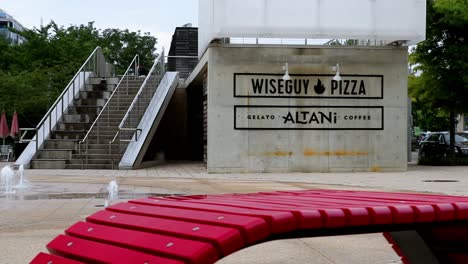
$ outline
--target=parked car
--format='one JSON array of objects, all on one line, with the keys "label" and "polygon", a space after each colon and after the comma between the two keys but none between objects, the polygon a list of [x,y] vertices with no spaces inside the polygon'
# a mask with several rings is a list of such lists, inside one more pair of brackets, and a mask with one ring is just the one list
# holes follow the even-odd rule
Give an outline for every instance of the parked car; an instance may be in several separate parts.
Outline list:
[{"label": "parked car", "polygon": [[[418,158],[419,160],[431,157],[447,157],[449,152],[450,144],[450,134],[447,132],[432,132],[428,138],[420,143],[419,150]],[[455,133],[455,155],[461,157],[468,157],[468,137],[466,133]]]},{"label": "parked car", "polygon": [[421,132],[419,136],[418,137],[418,147],[421,143],[421,142],[425,140],[430,136],[431,132],[427,131],[429,132]]},{"label": "parked car", "polygon": [[463,137],[468,138],[468,131],[466,131],[458,133],[459,135]]}]

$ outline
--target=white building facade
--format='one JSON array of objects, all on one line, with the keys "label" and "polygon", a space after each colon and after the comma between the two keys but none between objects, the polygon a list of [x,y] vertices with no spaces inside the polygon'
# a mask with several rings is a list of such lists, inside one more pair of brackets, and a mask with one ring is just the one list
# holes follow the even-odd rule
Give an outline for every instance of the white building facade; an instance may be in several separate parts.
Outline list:
[{"label": "white building facade", "polygon": [[23,37],[12,30],[10,29],[21,31],[25,30],[25,27],[24,27],[10,15],[4,11],[0,9],[0,36],[2,36],[9,40],[14,44],[20,44],[24,42],[25,40]]},{"label": "white building facade", "polygon": [[[199,15],[199,63],[189,80],[202,79],[204,96],[205,143],[207,170],[214,173],[261,172],[352,172],[375,171],[405,171],[407,167],[408,130],[407,47],[425,39],[425,22],[426,4],[425,0],[244,0],[200,0]],[[334,46],[317,44],[330,43],[329,39],[337,39]]]}]

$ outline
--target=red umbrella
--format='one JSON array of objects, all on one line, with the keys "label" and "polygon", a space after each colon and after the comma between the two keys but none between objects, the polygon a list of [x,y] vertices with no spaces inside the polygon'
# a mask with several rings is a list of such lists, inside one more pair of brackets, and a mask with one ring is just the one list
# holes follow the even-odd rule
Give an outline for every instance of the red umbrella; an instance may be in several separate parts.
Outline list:
[{"label": "red umbrella", "polygon": [[5,139],[9,134],[9,130],[6,118],[6,115],[4,111],[3,110],[0,120],[0,138],[4,139],[3,140],[3,144],[5,143]]},{"label": "red umbrella", "polygon": [[15,111],[12,118],[12,121],[9,135],[13,138],[16,138],[19,134],[20,130],[19,132],[18,115],[16,111]]}]

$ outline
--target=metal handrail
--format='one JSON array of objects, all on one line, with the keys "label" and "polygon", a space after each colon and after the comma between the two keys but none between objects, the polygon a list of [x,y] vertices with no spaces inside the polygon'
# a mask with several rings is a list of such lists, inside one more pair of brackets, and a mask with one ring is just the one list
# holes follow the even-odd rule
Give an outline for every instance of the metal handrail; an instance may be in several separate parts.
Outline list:
[{"label": "metal handrail", "polygon": [[[135,131],[137,134],[139,130],[138,128],[123,128],[126,121],[130,116],[130,114],[136,105],[138,107],[139,98],[147,88],[149,82],[153,75],[156,71],[158,65],[161,64],[162,71],[161,72],[161,78],[165,71],[164,57],[165,59],[164,52],[163,48],[162,51],[155,61],[144,81],[127,111],[120,124],[119,125],[118,129],[113,138],[108,144],[109,148],[109,153],[111,153],[112,146],[119,137],[119,144],[118,149],[120,154],[120,141],[130,142],[131,140],[120,140],[121,131]],[[112,166],[114,166],[113,156],[111,155],[112,162]],[[138,138],[138,135],[135,137]]]},{"label": "metal handrail", "polygon": [[33,139],[25,139],[26,134],[27,136],[28,131],[36,131],[36,128],[21,128],[20,132],[21,131],[22,132],[20,136],[19,143],[25,143],[33,141],[36,141]]},{"label": "metal handrail", "polygon": [[155,71],[158,64],[161,63],[162,68],[162,72],[161,76],[165,71],[164,67],[164,49],[162,49],[162,51],[160,55],[156,58],[155,62],[152,67],[143,83],[127,111],[120,124],[119,125],[119,130],[123,127],[126,120],[130,115],[130,113],[137,104],[137,103],[147,84],[152,75]]},{"label": "metal handrail", "polygon": [[[82,65],[66,87],[58,97],[54,103],[49,109],[37,126],[34,128],[23,128],[20,130],[29,130],[27,131],[35,130],[36,133],[35,140],[34,137],[30,140],[22,140],[26,142],[36,141],[36,153],[39,149],[39,132],[42,126],[42,139],[44,142],[46,133],[46,128],[45,124],[47,120],[49,121],[48,134],[52,129],[52,114],[55,110],[56,121],[58,121],[58,105],[60,101],[62,102],[61,113],[63,114],[65,110],[64,103],[65,96],[70,90],[71,87],[74,90],[70,101],[70,94],[67,95],[67,104],[75,98],[76,89],[75,88],[75,83],[78,77],[83,73],[83,83],[81,83],[81,79],[78,79],[78,87],[86,84],[86,66],[90,66],[92,72],[99,76],[100,75],[99,68],[101,63],[101,59],[105,62],[104,56],[101,50],[101,47],[97,46]],[[93,58],[92,65],[89,64]]]},{"label": "metal handrail", "polygon": [[[128,93],[128,81],[129,73],[133,65],[135,79],[138,78],[139,59],[139,55],[137,53],[129,65],[126,71],[115,88],[105,104],[91,126],[82,140],[78,142],[78,152],[80,156],[82,162],[82,169],[84,164],[82,155],[81,150],[81,145],[86,142],[87,148],[86,147],[85,158],[87,164],[88,158],[88,144],[87,140],[90,134],[95,127],[98,122],[114,96],[117,92],[118,99],[117,97],[117,108],[120,109],[120,88],[123,81],[126,80],[127,82],[127,95]],[[99,144],[99,130],[100,126],[98,124],[98,132],[97,139]],[[108,127],[109,125],[109,117],[110,111],[108,111]]]}]

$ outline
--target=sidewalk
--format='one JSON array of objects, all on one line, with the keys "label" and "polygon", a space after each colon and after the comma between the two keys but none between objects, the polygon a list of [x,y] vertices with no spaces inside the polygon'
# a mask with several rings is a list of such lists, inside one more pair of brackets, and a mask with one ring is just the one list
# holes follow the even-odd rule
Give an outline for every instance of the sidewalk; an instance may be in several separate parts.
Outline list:
[{"label": "sidewalk", "polygon": [[[203,164],[193,163],[166,164],[159,167],[135,171],[83,170],[26,170],[25,175],[30,184],[29,188],[8,196],[0,193],[0,253],[1,263],[28,263],[39,251],[45,251],[46,244],[70,225],[103,208],[104,199],[107,195],[105,189],[110,180],[117,180],[119,187],[119,199],[125,200],[154,195],[204,194],[285,190],[296,190],[320,188],[335,189],[403,191],[418,192],[428,192],[458,195],[468,195],[468,167],[429,167],[410,165],[407,172],[399,173],[303,173],[269,174],[207,174]],[[369,234],[365,235],[300,239],[270,242],[235,253],[219,262],[225,264],[248,263],[398,263],[399,259],[380,234]],[[0,169],[7,164],[0,162]]]}]

